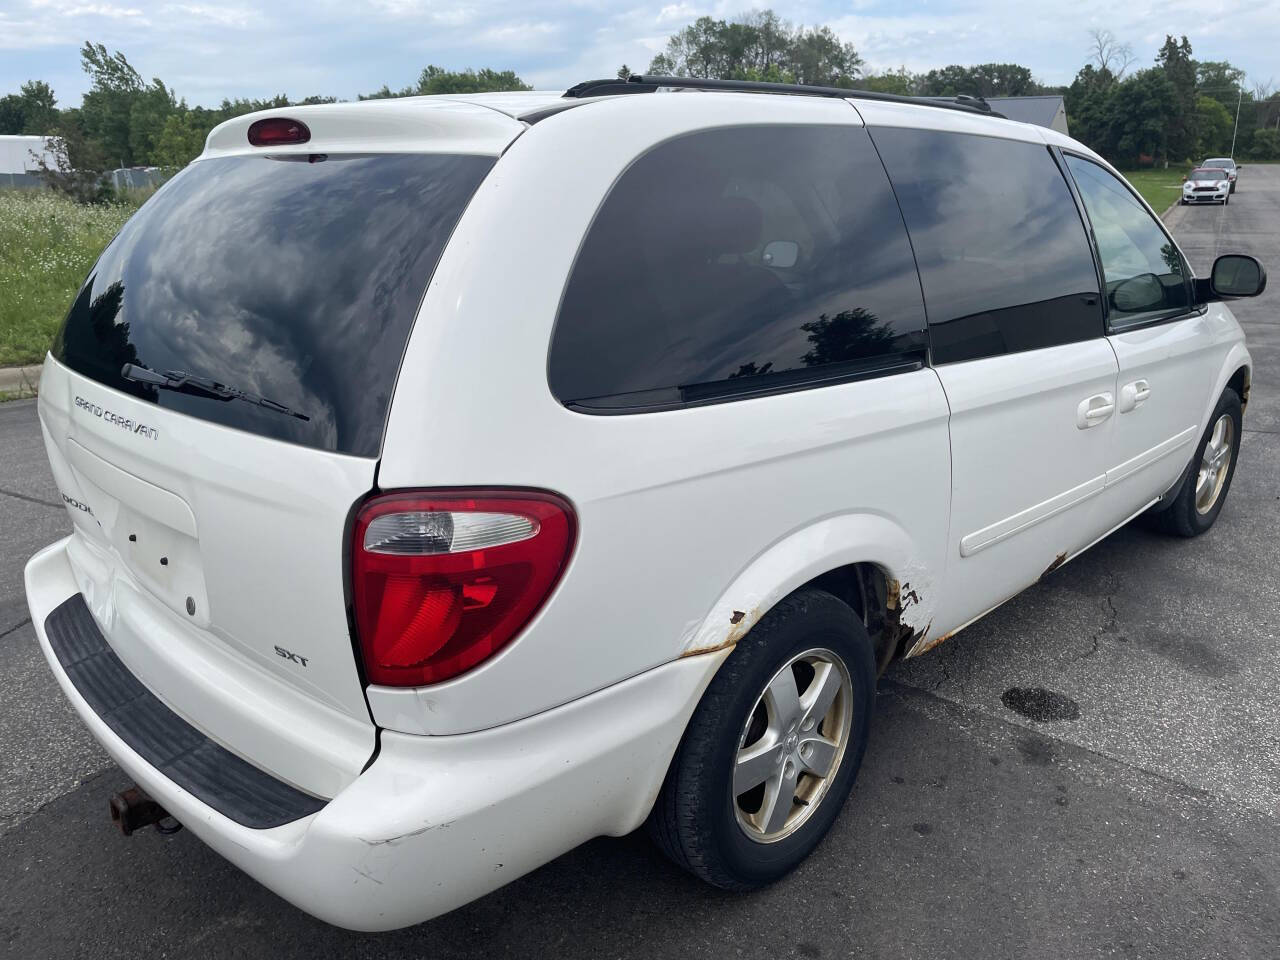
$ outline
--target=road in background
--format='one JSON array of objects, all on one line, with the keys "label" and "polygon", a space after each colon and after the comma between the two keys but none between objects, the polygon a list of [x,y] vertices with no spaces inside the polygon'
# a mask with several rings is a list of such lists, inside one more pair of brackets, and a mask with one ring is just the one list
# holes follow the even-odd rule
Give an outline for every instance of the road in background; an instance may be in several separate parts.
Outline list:
[{"label": "road in background", "polygon": [[[167,839],[150,832],[125,841],[109,825],[105,799],[128,782],[83,731],[51,678],[36,645],[20,587],[25,558],[69,528],[46,465],[32,402],[0,404],[0,673],[6,689],[0,719],[0,941],[14,956],[463,957],[959,957],[1275,957],[1280,937],[1280,660],[1276,652],[1280,549],[1280,166],[1247,165],[1230,207],[1177,208],[1166,218],[1201,276],[1219,252],[1253,252],[1276,274],[1268,294],[1233,307],[1247,330],[1256,367],[1234,487],[1213,532],[1186,542],[1127,527],[926,657],[894,666],[882,681],[875,736],[856,790],[831,836],[795,874],[766,891],[739,897],[709,889],[667,864],[641,835],[595,841],[468,907],[418,928],[377,936],[352,935],[311,920],[230,866],[185,832]],[[1045,687],[1079,706],[1076,720],[1037,723],[1005,707],[1001,696],[1014,687]]]}]

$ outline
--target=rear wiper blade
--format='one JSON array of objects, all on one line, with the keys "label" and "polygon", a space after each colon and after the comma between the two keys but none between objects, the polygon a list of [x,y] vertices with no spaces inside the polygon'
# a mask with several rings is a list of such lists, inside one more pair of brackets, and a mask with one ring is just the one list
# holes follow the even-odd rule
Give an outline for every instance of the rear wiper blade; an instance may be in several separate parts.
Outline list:
[{"label": "rear wiper blade", "polygon": [[137,364],[127,363],[122,367],[121,375],[124,379],[164,389],[225,401],[240,400],[308,422],[309,416],[268,398],[207,378],[197,376],[181,371],[168,371],[162,374]]}]

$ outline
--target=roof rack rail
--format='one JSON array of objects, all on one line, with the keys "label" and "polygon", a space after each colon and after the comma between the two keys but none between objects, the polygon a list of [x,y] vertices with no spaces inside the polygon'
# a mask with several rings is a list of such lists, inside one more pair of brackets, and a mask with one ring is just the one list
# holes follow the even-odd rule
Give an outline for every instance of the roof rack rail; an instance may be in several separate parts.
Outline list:
[{"label": "roof rack rail", "polygon": [[989,116],[1004,118],[1002,114],[994,112],[982,97],[963,95],[952,98],[918,97],[834,87],[782,83],[648,75],[632,75],[624,80],[620,78],[586,81],[569,88],[562,97],[577,99],[628,94],[651,93],[663,88],[679,88],[699,90],[748,92],[863,100],[911,104],[978,113]]}]

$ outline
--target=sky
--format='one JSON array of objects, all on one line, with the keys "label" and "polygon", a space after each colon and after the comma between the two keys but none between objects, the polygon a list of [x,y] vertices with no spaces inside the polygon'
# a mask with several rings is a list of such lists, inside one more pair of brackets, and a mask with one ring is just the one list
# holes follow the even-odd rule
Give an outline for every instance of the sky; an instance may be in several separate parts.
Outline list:
[{"label": "sky", "polygon": [[[62,106],[77,105],[88,84],[77,54],[82,41],[91,40],[122,51],[145,78],[159,77],[190,105],[215,105],[224,97],[332,95],[346,100],[388,84],[394,89],[413,84],[423,66],[511,68],[538,89],[562,89],[582,80],[613,75],[621,63],[640,73],[670,35],[703,14],[727,19],[765,3],[687,0],[641,4],[628,0],[281,0],[253,4],[236,0],[0,0],[0,93],[13,92],[29,78],[50,82]],[[827,25],[855,46],[873,72],[905,66],[914,72],[952,63],[1014,62],[1026,65],[1045,84],[1069,83],[1088,55],[1090,28],[1105,28],[1133,46],[1140,67],[1150,65],[1166,33],[1189,35],[1196,59],[1227,60],[1248,71],[1248,82],[1280,82],[1280,0],[1162,0],[1157,4],[1106,0],[866,0],[777,0],[771,8],[794,24]]]}]

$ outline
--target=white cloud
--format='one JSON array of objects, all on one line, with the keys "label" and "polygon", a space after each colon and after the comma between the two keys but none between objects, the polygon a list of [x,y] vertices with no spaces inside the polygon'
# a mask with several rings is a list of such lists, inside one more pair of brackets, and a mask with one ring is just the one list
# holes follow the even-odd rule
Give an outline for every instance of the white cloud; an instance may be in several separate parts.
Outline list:
[{"label": "white cloud", "polygon": [[218,26],[241,29],[246,28],[259,19],[258,15],[251,9],[224,5],[212,6],[200,4],[167,4],[161,9],[164,15],[204,21]]},{"label": "white cloud", "polygon": [[661,8],[655,20],[656,24],[683,24],[697,18],[698,12],[696,8],[686,2],[676,4],[669,4]]},{"label": "white cloud", "polygon": [[927,69],[952,63],[1013,62],[1024,64],[1045,82],[1067,83],[1086,59],[1089,27],[1105,27],[1134,46],[1139,66],[1150,65],[1165,34],[1188,34],[1199,59],[1229,59],[1260,81],[1279,74],[1273,51],[1280,33],[1280,4],[1263,0],[1141,0],[1127,7],[1108,0],[1077,0],[1068,5],[1022,0],[663,0],[656,4],[609,0],[239,0],[0,0],[0,95],[35,77],[52,81],[62,104],[76,104],[88,81],[79,69],[78,48],[86,38],[123,51],[144,77],[160,76],[190,102],[212,104],[227,96],[263,96],[284,91],[296,96],[319,93],[351,98],[387,83],[394,87],[410,83],[424,66],[509,68],[544,89],[562,88],[584,79],[612,75],[622,62],[641,72],[671,34],[703,14],[727,18],[770,5],[784,19],[808,25],[830,24],[843,39],[852,42],[873,69]]}]

